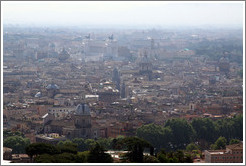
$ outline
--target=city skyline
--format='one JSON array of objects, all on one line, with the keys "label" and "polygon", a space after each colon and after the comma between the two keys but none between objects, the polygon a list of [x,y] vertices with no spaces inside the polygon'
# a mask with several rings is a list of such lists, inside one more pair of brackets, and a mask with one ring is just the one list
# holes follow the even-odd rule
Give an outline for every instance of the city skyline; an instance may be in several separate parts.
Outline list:
[{"label": "city skyline", "polygon": [[245,100],[245,72],[245,34],[244,9],[246,5],[242,2],[211,2],[117,1],[58,1],[12,2],[1,2],[2,25],[1,94],[2,101],[1,114],[1,163],[83,163],[143,163],[245,163],[244,152]]}]

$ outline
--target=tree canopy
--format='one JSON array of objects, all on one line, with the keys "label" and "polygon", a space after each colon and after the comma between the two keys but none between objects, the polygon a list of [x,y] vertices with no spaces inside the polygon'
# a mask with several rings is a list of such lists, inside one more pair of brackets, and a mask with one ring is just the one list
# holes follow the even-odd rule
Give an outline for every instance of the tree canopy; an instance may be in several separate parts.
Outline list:
[{"label": "tree canopy", "polygon": [[175,150],[176,149],[182,149],[186,147],[186,145],[190,143],[193,139],[195,134],[194,130],[190,124],[184,119],[170,119],[165,123],[165,127],[170,127],[172,131],[173,137],[171,142]]},{"label": "tree canopy", "polygon": [[213,144],[211,145],[211,149],[215,150],[224,149],[226,148],[227,141],[225,137],[220,137],[216,140],[215,144]]},{"label": "tree canopy", "polygon": [[142,163],[143,161],[143,154],[144,148],[150,148],[150,152],[152,156],[153,154],[153,148],[151,144],[145,140],[137,137],[127,137],[123,139],[121,143],[126,145],[128,152],[126,156],[129,161],[138,163]]},{"label": "tree canopy", "polygon": [[28,138],[24,138],[21,136],[12,136],[5,138],[3,142],[3,146],[6,147],[10,148],[12,149],[12,153],[18,153],[16,154],[25,153],[25,148],[30,144],[30,140]]},{"label": "tree canopy", "polygon": [[105,149],[98,143],[95,144],[95,145],[90,151],[88,155],[88,162],[91,163],[112,163],[113,161],[113,159],[110,154],[105,153]]}]

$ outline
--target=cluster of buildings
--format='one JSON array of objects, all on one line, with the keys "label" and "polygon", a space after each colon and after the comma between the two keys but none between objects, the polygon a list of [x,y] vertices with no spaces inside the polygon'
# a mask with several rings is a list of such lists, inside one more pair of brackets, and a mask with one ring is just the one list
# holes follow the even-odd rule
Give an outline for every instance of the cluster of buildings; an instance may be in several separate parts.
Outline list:
[{"label": "cluster of buildings", "polygon": [[189,42],[193,44],[205,39],[214,40],[209,32],[197,35],[178,32],[166,32],[154,30],[144,31],[131,30],[124,33],[120,32],[113,35],[99,33],[93,34],[64,31],[60,34],[41,29],[34,33],[27,30],[22,30],[18,33],[11,28],[4,31],[3,78],[3,113],[4,129],[23,132],[32,142],[51,142],[55,143],[61,140],[79,137],[85,138],[116,137],[120,135],[129,136],[135,135],[136,129],[147,123],[164,124],[167,119],[175,117],[185,118],[189,120],[198,117],[209,117],[216,119],[227,117],[242,113],[243,107],[243,96],[242,79],[238,73],[242,69],[242,65],[229,61],[226,53],[220,60],[211,60],[205,56],[196,54],[195,50],[189,49]]}]

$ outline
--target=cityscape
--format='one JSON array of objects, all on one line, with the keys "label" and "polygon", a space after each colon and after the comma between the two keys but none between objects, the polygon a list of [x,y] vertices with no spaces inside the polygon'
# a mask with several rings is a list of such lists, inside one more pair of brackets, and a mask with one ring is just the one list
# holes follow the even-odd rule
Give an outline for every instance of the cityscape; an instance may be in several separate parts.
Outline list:
[{"label": "cityscape", "polygon": [[[163,2],[107,2],[73,2],[77,7],[71,8],[71,3],[67,1],[68,7],[65,12],[58,2],[51,2],[46,14],[41,7],[48,5],[48,2],[42,2],[30,4],[22,2],[15,4],[1,2],[3,11],[2,54],[2,105],[1,109],[2,123],[1,133],[3,137],[1,151],[3,164],[30,163],[97,163],[191,163],[244,163],[244,106],[243,102],[244,88],[243,82],[244,76],[244,40],[245,30],[242,18],[245,3],[191,4],[171,3],[171,6]],[[152,13],[157,13],[167,6],[167,10],[173,11],[172,5],[178,8],[187,9],[187,16],[191,17],[193,9],[207,9],[211,5],[216,7],[220,13],[214,19],[201,16],[197,19],[204,18],[204,24],[191,24],[196,18],[189,19],[180,15],[180,19],[184,18],[188,23],[181,21],[174,26],[175,16],[169,16],[174,19],[161,24],[161,19],[165,20],[167,16],[157,15],[147,17],[145,23],[140,13],[149,10],[148,5],[157,11]],[[100,11],[101,18],[97,15],[82,15],[79,11],[81,4],[86,6],[89,14],[90,7]],[[56,14],[62,11],[66,16],[46,17],[55,4],[59,5]],[[74,18],[68,19],[74,8],[75,17],[85,21],[84,25],[78,21],[73,24]],[[216,19],[223,20],[224,12],[229,13],[225,23]],[[17,21],[18,15],[25,17],[25,22]],[[118,14],[121,10],[125,13],[130,12],[123,18]],[[138,6],[140,12],[131,18],[127,16],[138,12]],[[25,11],[17,10],[23,6],[27,7]],[[38,9],[34,16],[30,15],[36,8]],[[16,10],[16,14],[10,15],[11,10]],[[211,8],[211,13],[215,13],[217,9]],[[112,5],[116,8],[111,10],[108,6]],[[115,5],[119,5],[123,5],[117,9]],[[114,21],[120,19],[122,23]],[[36,15],[37,19],[31,20]],[[39,15],[44,15],[45,19]]]}]

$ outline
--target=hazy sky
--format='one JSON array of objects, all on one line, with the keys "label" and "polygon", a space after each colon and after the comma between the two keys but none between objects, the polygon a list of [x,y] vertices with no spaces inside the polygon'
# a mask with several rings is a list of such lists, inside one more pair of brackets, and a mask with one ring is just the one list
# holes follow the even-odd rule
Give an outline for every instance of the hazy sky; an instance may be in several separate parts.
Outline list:
[{"label": "hazy sky", "polygon": [[1,9],[3,21],[3,24],[17,24],[40,25],[46,26],[51,25],[68,25],[72,26],[88,24],[112,25],[112,24],[135,25],[158,25],[163,26],[167,25],[172,26],[197,26],[201,25],[232,26],[242,26],[244,18],[244,6],[243,2],[221,2],[219,1],[215,3],[207,2],[198,3],[190,2],[178,2],[156,1],[152,2],[144,1],[116,1],[112,2],[108,1],[93,1],[89,2],[83,1],[75,1],[71,2],[57,1],[50,2],[46,1],[22,1],[18,2],[10,1],[1,2]]}]

